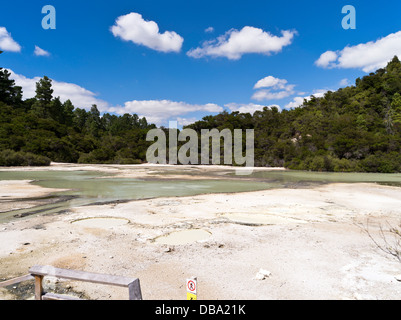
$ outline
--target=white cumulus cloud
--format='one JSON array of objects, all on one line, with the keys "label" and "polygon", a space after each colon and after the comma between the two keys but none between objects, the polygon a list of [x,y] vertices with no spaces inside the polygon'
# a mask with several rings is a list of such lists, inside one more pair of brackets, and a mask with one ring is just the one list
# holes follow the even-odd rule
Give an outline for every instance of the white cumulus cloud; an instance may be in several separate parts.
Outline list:
[{"label": "white cumulus cloud", "polygon": [[291,44],[296,31],[281,31],[281,36],[276,36],[259,28],[249,26],[245,26],[241,30],[231,29],[224,34],[213,40],[204,42],[202,46],[191,50],[187,52],[187,55],[194,58],[201,58],[206,56],[217,57],[225,57],[231,60],[238,60],[245,54],[255,53],[268,55],[272,53],[276,53],[281,51],[283,47]]},{"label": "white cumulus cloud", "polygon": [[[126,102],[123,106],[112,107],[108,109],[109,112],[113,112],[118,114],[131,113],[137,114],[141,117],[146,117],[147,121],[159,125],[166,124],[167,121],[171,119],[185,119],[181,116],[197,112],[202,112],[217,113],[223,111],[223,108],[215,104],[211,103],[201,105],[197,104],[191,104],[184,102],[179,102],[168,100],[135,100]],[[194,120],[193,116],[190,120]]]},{"label": "white cumulus cloud", "polygon": [[320,67],[327,68],[334,67],[335,65],[335,61],[337,60],[338,56],[336,52],[332,51],[325,51],[327,52],[323,53],[315,63],[316,65]]},{"label": "white cumulus cloud", "polygon": [[318,89],[320,90],[314,90],[313,94],[311,95],[302,97],[298,96],[296,97],[284,107],[286,109],[290,109],[297,108],[303,105],[304,101],[304,100],[308,101],[312,99],[312,97],[319,98],[323,97],[328,90],[322,89]]},{"label": "white cumulus cloud", "polygon": [[291,109],[299,107],[304,103],[304,100],[309,98],[309,96],[307,97],[297,97],[293,98],[293,100],[286,105],[285,106],[284,108],[287,109]]},{"label": "white cumulus cloud", "polygon": [[273,107],[279,108],[277,109],[281,112],[281,108],[277,105],[269,105],[269,106],[251,103],[247,104],[229,103],[224,105],[226,106],[225,107],[229,108],[231,112],[238,111],[241,113],[248,113],[252,114],[257,111],[262,111],[266,107],[269,109]]},{"label": "white cumulus cloud", "polygon": [[269,90],[260,90],[254,93],[252,97],[252,99],[259,101],[266,100],[278,100],[283,99],[290,96],[294,94],[296,92],[291,89],[292,90],[285,90],[276,92],[272,92]]},{"label": "white cumulus cloud", "polygon": [[279,79],[272,76],[268,76],[260,80],[255,84],[254,89],[264,88],[271,87],[275,88],[284,89],[287,83],[287,80],[283,79]]},{"label": "white cumulus cloud", "polygon": [[[198,118],[198,112],[213,113],[221,112],[224,110],[221,106],[212,103],[202,104],[192,104],[184,102],[179,102],[167,100],[136,100],[125,102],[124,106],[112,106],[107,102],[98,98],[97,94],[76,84],[72,83],[62,82],[52,79],[53,97],[59,97],[62,102],[70,99],[73,104],[76,108],[82,108],[89,110],[93,104],[96,104],[100,112],[105,112],[114,113],[122,115],[126,113],[137,114],[141,117],[145,117],[149,123],[154,123],[158,125],[167,125],[169,120],[178,120],[180,125],[186,125],[195,122]],[[23,75],[17,74],[9,69],[7,70],[11,73],[10,78],[14,80],[16,85],[22,87],[24,99],[32,98],[36,96],[36,84],[42,77],[29,78]]]},{"label": "white cumulus cloud", "polygon": [[359,44],[354,46],[347,46],[343,49],[335,52],[333,51],[327,51],[323,53],[315,63],[317,66],[325,68],[356,68],[361,69],[365,72],[371,72],[386,66],[389,61],[396,55],[401,57],[401,31],[399,31],[377,40]]},{"label": "white cumulus cloud", "polygon": [[[288,80],[276,78],[272,76],[268,76],[258,81],[254,86],[254,89],[260,89],[253,94],[252,99],[260,101],[265,100],[277,100],[285,98],[295,94],[294,87],[296,85],[288,84]],[[268,88],[266,89],[261,89],[263,88]]]},{"label": "white cumulus cloud", "polygon": [[50,53],[47,51],[35,45],[34,55],[35,54],[37,56],[50,56]]},{"label": "white cumulus cloud", "polygon": [[345,87],[351,85],[351,82],[346,78],[342,79],[339,83],[340,87]]},{"label": "white cumulus cloud", "polygon": [[142,15],[134,12],[125,15],[121,16],[116,19],[115,24],[111,27],[111,31],[115,37],[119,37],[126,41],[131,41],[136,44],[145,46],[154,50],[164,52],[180,52],[184,39],[174,31],[165,31],[164,33],[160,33],[158,24],[153,21],[147,21],[143,19]]},{"label": "white cumulus cloud", "polygon": [[5,27],[0,27],[0,50],[7,51],[15,52],[19,52],[21,51],[21,47],[12,37]]},{"label": "white cumulus cloud", "polygon": [[[63,102],[70,99],[74,106],[78,108],[82,108],[89,109],[93,104],[97,104],[99,111],[105,111],[109,108],[109,104],[105,101],[98,99],[96,94],[76,84],[63,82],[52,80],[53,97],[60,97],[60,100]],[[36,93],[36,84],[41,78],[39,77],[29,78],[19,74],[14,73],[12,70],[8,70],[11,74],[10,78],[15,80],[16,85],[22,87],[24,100],[35,97]]]},{"label": "white cumulus cloud", "polygon": [[198,118],[194,117],[187,118],[177,117],[177,122],[179,126],[186,126],[194,123],[199,120]]}]

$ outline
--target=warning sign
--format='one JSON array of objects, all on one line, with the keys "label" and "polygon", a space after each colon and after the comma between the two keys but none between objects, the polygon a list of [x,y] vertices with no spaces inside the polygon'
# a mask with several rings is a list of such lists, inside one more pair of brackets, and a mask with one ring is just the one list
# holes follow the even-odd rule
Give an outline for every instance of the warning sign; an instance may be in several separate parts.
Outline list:
[{"label": "warning sign", "polygon": [[187,291],[191,293],[195,293],[196,295],[196,280],[192,279],[188,279],[187,282]]},{"label": "warning sign", "polygon": [[193,277],[194,278],[187,279],[186,282],[187,296],[187,300],[197,300],[197,278]]}]

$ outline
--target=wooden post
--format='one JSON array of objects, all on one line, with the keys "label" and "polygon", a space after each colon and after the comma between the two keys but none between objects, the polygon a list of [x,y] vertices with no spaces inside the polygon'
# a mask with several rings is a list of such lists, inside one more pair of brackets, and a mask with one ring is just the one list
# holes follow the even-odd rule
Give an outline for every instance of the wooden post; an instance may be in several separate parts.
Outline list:
[{"label": "wooden post", "polygon": [[43,284],[42,286],[43,280],[43,276],[35,275],[35,299],[38,300],[42,300],[43,290]]},{"label": "wooden post", "polygon": [[129,300],[142,300],[142,296],[139,279],[137,279],[135,280],[129,284],[128,283],[129,296]]}]

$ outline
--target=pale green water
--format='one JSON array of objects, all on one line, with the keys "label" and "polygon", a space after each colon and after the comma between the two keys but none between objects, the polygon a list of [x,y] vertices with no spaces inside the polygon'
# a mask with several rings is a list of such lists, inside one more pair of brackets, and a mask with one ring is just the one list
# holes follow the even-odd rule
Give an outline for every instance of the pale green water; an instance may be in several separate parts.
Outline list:
[{"label": "pale green water", "polygon": [[[72,207],[97,203],[153,198],[160,197],[183,196],[189,196],[207,193],[248,191],[261,190],[275,187],[275,184],[267,183],[262,181],[256,182],[213,180],[156,180],[146,181],[138,179],[124,178],[114,178],[98,172],[80,171],[30,171],[26,172],[8,171],[0,171],[0,180],[36,180],[32,183],[44,187],[53,188],[70,189],[69,191],[56,193],[53,196],[73,196],[75,198],[60,202],[41,206],[33,208],[0,213],[0,223],[11,219],[16,215],[30,215],[35,212],[42,214],[59,212]],[[100,179],[95,179],[99,177],[107,177]]]},{"label": "pale green water", "polygon": [[254,172],[250,177],[265,179],[270,179],[287,183],[295,182],[296,183],[308,182],[323,183],[376,183],[388,185],[401,186],[401,173],[392,174],[372,173],[347,173],[317,172],[295,171],[260,171],[258,172]]},{"label": "pale green water", "polygon": [[[302,187],[324,183],[339,182],[351,183],[356,182],[370,182],[397,186],[401,186],[401,174],[340,173],[327,173],[292,171],[273,171],[255,172],[249,176],[238,177],[234,181],[232,175],[226,177],[219,175],[219,180],[153,180],[149,181],[127,178],[115,178],[111,175],[106,175],[99,172],[81,171],[0,171],[0,180],[36,180],[32,182],[43,187],[69,189],[70,191],[53,194],[57,197],[64,196],[74,196],[64,200],[60,198],[60,202],[28,209],[0,213],[0,222],[8,221],[16,215],[56,213],[75,206],[114,201],[121,201],[161,197],[180,196],[188,196],[208,193],[253,191],[276,188],[287,188]],[[178,171],[174,173],[187,174],[191,173]],[[102,176],[102,179],[95,179]]]}]

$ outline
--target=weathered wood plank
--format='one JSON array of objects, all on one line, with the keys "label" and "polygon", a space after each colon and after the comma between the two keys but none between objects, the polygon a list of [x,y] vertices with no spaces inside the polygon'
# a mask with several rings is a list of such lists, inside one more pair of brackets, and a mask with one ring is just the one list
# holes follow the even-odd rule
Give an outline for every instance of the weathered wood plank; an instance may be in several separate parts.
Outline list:
[{"label": "weathered wood plank", "polygon": [[0,283],[0,288],[19,283],[25,281],[32,280],[35,278],[30,274],[15,278],[1,282]]},{"label": "weathered wood plank", "polygon": [[65,295],[60,294],[48,293],[44,293],[46,294],[42,295],[42,300],[83,300],[77,297]]},{"label": "weathered wood plank", "polygon": [[73,270],[56,268],[51,266],[40,266],[36,265],[29,269],[30,275],[35,277],[35,298],[38,300],[58,300],[57,295],[47,294],[43,295],[42,281],[44,276],[50,276],[58,278],[65,279],[87,282],[109,285],[124,287],[128,288],[130,300],[142,300],[142,296],[139,279],[135,278],[121,276],[117,276],[105,274],[93,273],[82,271]]},{"label": "weathered wood plank", "polygon": [[124,287],[128,287],[131,283],[138,279],[128,277],[103,274],[93,273],[81,271],[65,269],[55,268],[51,266],[34,266],[28,271],[34,276],[52,276],[58,278],[88,282],[110,285],[120,286]]}]

